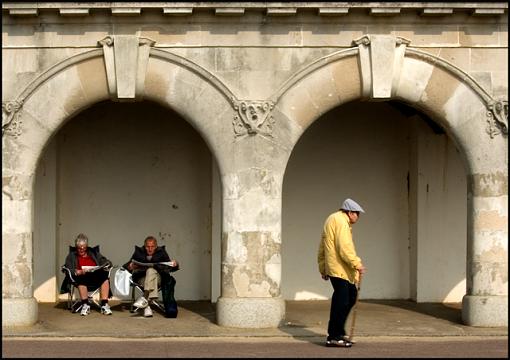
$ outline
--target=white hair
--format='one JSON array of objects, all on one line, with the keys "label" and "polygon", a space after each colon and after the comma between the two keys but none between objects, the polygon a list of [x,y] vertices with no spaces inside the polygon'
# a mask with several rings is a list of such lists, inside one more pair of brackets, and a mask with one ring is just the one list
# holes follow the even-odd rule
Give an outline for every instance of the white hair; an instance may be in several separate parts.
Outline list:
[{"label": "white hair", "polygon": [[85,234],[81,233],[76,237],[75,242],[75,246],[78,246],[80,244],[84,244],[88,246],[88,238]]}]

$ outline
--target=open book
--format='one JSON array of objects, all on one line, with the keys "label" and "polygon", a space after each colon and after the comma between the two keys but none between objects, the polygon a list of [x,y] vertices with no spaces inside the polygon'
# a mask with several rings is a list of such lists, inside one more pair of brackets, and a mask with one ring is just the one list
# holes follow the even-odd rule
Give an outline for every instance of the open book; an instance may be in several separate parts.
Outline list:
[{"label": "open book", "polygon": [[101,266],[82,266],[82,270],[84,270],[86,272],[93,272],[99,269],[105,268],[108,264],[105,264]]},{"label": "open book", "polygon": [[142,262],[132,259],[131,258],[131,262],[132,262],[136,264],[141,266],[152,267],[157,264],[166,265],[172,267],[170,260],[169,262],[164,262],[150,263],[146,263]]}]

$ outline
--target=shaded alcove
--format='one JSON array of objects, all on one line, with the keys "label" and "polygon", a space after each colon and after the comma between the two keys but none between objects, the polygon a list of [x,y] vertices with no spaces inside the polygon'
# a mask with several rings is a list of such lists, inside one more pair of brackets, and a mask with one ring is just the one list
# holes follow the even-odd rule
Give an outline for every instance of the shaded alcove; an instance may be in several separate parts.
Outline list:
[{"label": "shaded alcove", "polygon": [[319,118],[306,130],[294,148],[287,165],[283,188],[282,229],[282,295],[287,300],[328,299],[332,292],[330,283],[321,280],[317,264],[317,252],[323,225],[327,216],[338,209],[345,198],[353,198],[363,206],[366,212],[353,228],[353,233],[356,249],[368,269],[361,295],[363,299],[411,299],[421,302],[459,302],[465,293],[467,228],[467,194],[466,171],[454,143],[436,123],[412,107],[396,101],[386,102],[353,102],[336,107]]},{"label": "shaded alcove", "polygon": [[135,245],[142,245],[146,236],[154,234],[160,245],[165,245],[171,257],[180,261],[181,270],[174,274],[177,281],[176,296],[177,300],[211,300],[212,282],[218,282],[219,274],[212,274],[213,237],[219,238],[219,234],[213,234],[213,214],[213,182],[218,184],[219,178],[214,169],[214,159],[205,142],[193,127],[173,111],[151,102],[133,103],[116,103],[107,101],[94,105],[68,120],[53,137],[41,157],[36,174],[34,206],[34,296],[40,301],[54,301],[62,279],[60,268],[71,244],[78,233],[83,232],[89,236],[90,245],[100,245],[102,253],[118,266],[129,260]]}]

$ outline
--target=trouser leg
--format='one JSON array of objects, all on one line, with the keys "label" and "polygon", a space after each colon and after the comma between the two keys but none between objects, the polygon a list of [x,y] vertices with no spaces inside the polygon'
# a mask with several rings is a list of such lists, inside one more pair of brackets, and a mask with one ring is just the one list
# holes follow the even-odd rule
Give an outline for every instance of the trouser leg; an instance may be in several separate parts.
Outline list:
[{"label": "trouser leg", "polygon": [[349,294],[349,309],[347,313],[348,314],[349,314],[356,302],[357,294],[358,291],[356,285],[348,282]]},{"label": "trouser leg", "polygon": [[156,270],[152,268],[148,268],[145,273],[145,277],[140,280],[140,283],[143,284],[144,290],[146,292],[148,292],[148,298],[151,299],[157,298],[159,297],[158,290],[158,284],[159,286],[161,280],[159,275],[157,271]]},{"label": "trouser leg", "polygon": [[334,277],[329,277],[334,290],[331,301],[330,318],[328,324],[328,339],[340,339],[346,334],[345,327],[345,323],[350,311],[355,303],[356,299],[356,293],[357,291],[356,286],[343,279]]}]

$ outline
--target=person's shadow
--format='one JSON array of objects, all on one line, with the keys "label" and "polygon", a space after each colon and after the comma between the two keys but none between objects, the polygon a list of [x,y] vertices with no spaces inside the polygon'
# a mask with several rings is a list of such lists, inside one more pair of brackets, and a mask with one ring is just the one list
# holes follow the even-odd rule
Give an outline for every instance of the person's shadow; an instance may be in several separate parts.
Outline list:
[{"label": "person's shadow", "polygon": [[323,346],[326,337],[325,333],[321,333],[318,328],[326,330],[329,318],[329,310],[330,300],[318,301],[302,301],[286,300],[286,310],[285,319],[278,328],[283,332],[287,333],[297,340],[306,341],[312,344]]}]

